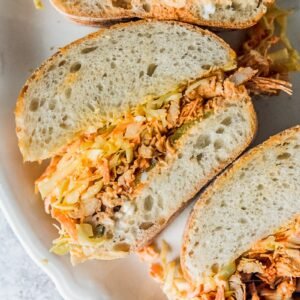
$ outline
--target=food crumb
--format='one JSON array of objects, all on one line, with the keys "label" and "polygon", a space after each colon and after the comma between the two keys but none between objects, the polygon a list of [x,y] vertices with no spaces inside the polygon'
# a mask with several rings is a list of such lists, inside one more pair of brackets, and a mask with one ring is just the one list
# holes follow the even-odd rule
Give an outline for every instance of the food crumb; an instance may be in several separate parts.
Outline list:
[{"label": "food crumb", "polygon": [[49,262],[48,259],[44,258],[45,259],[41,259],[41,263],[44,265],[48,265]]}]

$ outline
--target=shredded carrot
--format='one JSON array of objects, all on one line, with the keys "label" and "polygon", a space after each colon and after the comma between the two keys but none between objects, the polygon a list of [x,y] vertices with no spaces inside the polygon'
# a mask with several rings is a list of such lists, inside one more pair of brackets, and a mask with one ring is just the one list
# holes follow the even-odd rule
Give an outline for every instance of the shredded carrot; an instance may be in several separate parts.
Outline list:
[{"label": "shredded carrot", "polygon": [[162,264],[157,263],[153,263],[152,265],[151,263],[150,270],[150,276],[154,279],[160,282],[162,282],[164,278],[164,271],[162,266],[160,265]]},{"label": "shredded carrot", "polygon": [[71,237],[76,241],[77,239],[77,233],[75,224],[74,220],[61,213],[60,211],[56,209],[52,209],[52,217],[56,219],[64,228]]},{"label": "shredded carrot", "polygon": [[139,251],[137,253],[139,257],[142,261],[152,261],[157,258],[159,257],[159,253],[155,250],[155,246],[153,244],[148,246],[147,246],[143,248]]},{"label": "shredded carrot", "polygon": [[103,179],[104,184],[108,184],[110,181],[110,173],[108,160],[104,158],[102,161],[103,163],[102,165]]}]

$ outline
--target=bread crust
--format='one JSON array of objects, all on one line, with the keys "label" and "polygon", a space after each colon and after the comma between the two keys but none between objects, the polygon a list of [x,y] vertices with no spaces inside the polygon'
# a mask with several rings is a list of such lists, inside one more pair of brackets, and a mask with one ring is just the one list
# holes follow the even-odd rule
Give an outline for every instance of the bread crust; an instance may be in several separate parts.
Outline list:
[{"label": "bread crust", "polygon": [[193,284],[193,280],[185,263],[185,259],[187,255],[186,251],[187,249],[186,245],[188,241],[188,233],[194,226],[196,220],[195,216],[199,210],[201,210],[205,205],[205,204],[210,198],[214,191],[222,188],[235,172],[242,168],[246,163],[252,160],[252,157],[263,152],[266,148],[272,148],[275,144],[279,143],[283,140],[292,136],[297,132],[300,132],[300,125],[291,128],[283,131],[271,137],[267,140],[261,144],[251,149],[242,156],[236,161],[220,175],[216,178],[212,184],[199,196],[196,203],[191,212],[185,228],[183,238],[180,257],[180,261],[183,273],[185,278]]},{"label": "bread crust", "polygon": [[[109,29],[101,29],[73,42],[62,48],[56,53],[42,64],[39,68],[34,71],[32,75],[28,78],[19,95],[17,101],[15,110],[16,130],[19,147],[23,156],[24,161],[37,161],[49,158],[60,152],[61,148],[57,149],[48,150],[47,153],[39,157],[34,157],[30,154],[30,150],[25,143],[26,135],[26,127],[24,123],[25,117],[25,96],[29,85],[43,76],[44,73],[59,57],[70,49],[78,45],[87,40],[91,40],[109,32],[110,29],[121,28],[125,28],[131,26],[139,26],[139,24],[149,24],[161,21],[153,20],[141,20],[141,21],[118,24],[113,26]],[[207,35],[218,41],[228,52],[230,58],[228,61],[228,70],[235,68],[236,56],[234,51],[230,48],[228,44],[219,37],[208,31],[189,24],[182,23],[174,21],[166,21],[162,23],[175,24],[173,25],[185,27],[200,34]],[[206,76],[202,72],[200,76]],[[75,134],[74,139],[77,137]]]},{"label": "bread crust", "polygon": [[187,0],[185,6],[182,8],[175,8],[161,3],[161,1],[153,1],[154,3],[151,8],[150,12],[137,12],[120,8],[114,8],[115,11],[111,13],[103,11],[103,13],[82,14],[76,6],[70,7],[66,7],[61,0],[50,0],[53,6],[61,13],[72,20],[83,25],[98,26],[103,27],[107,21],[120,22],[128,21],[133,18],[167,20],[175,20],[208,27],[213,27],[231,29],[242,29],[250,27],[257,23],[266,12],[268,6],[273,4],[276,0],[265,0],[261,1],[260,5],[262,8],[256,16],[244,22],[234,22],[210,20],[194,16],[191,11],[191,7],[196,0]]}]

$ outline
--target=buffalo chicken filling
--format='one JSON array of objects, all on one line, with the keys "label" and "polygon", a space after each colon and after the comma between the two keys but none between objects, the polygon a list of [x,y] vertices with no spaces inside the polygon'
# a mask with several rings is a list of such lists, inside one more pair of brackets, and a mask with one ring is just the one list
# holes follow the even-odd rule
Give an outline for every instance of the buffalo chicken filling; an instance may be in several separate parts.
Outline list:
[{"label": "buffalo chicken filling", "polygon": [[44,201],[46,212],[51,214],[60,224],[59,232],[60,237],[54,241],[52,251],[58,254],[63,254],[74,251],[80,246],[98,247],[105,240],[112,239],[115,228],[122,217],[127,214],[133,213],[135,208],[133,199],[147,183],[149,172],[156,165],[163,165],[174,156],[177,141],[187,128],[191,126],[195,120],[205,119],[210,113],[208,99],[231,97],[239,89],[228,79],[224,80],[224,75],[221,71],[158,98],[149,98],[123,115],[105,121],[104,126],[91,132],[86,132],[62,150],[60,154],[54,157],[45,172],[36,182],[36,187]]}]

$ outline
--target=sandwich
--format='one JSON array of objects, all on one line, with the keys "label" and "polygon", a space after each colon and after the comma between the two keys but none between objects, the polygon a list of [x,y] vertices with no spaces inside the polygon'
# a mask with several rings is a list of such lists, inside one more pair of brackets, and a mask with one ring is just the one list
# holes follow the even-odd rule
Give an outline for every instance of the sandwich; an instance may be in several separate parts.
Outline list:
[{"label": "sandwich", "polygon": [[142,21],[120,25],[91,34],[62,48],[30,76],[20,93],[15,111],[18,142],[24,161],[39,162],[47,159],[51,160],[48,167],[35,184],[36,190],[42,197],[46,211],[58,222],[58,238],[54,240],[51,251],[57,254],[70,253],[72,262],[77,263],[90,259],[116,259],[136,251],[149,243],[188,202],[191,198],[215,176],[242,153],[252,140],[256,130],[256,115],[250,98],[240,79],[233,73],[236,66],[236,56],[227,44],[210,32],[189,25],[173,22]]},{"label": "sandwich", "polygon": [[274,0],[228,0],[224,1],[216,0],[157,0],[153,1],[109,0],[82,0],[78,1],[72,0],[65,1],[61,0],[51,0],[51,2],[57,10],[69,18],[79,23],[91,25],[106,25],[107,23],[130,20],[134,18],[166,20],[175,20],[199,25],[226,28],[245,28],[253,26],[266,12],[268,7],[274,3]]},{"label": "sandwich", "polygon": [[187,224],[182,245],[181,262],[182,270],[185,277],[195,288],[194,299],[295,299],[297,293],[300,274],[300,221],[299,217],[300,209],[300,126],[296,126],[273,137],[261,145],[253,149],[239,159],[208,188],[201,196],[194,207]]}]

